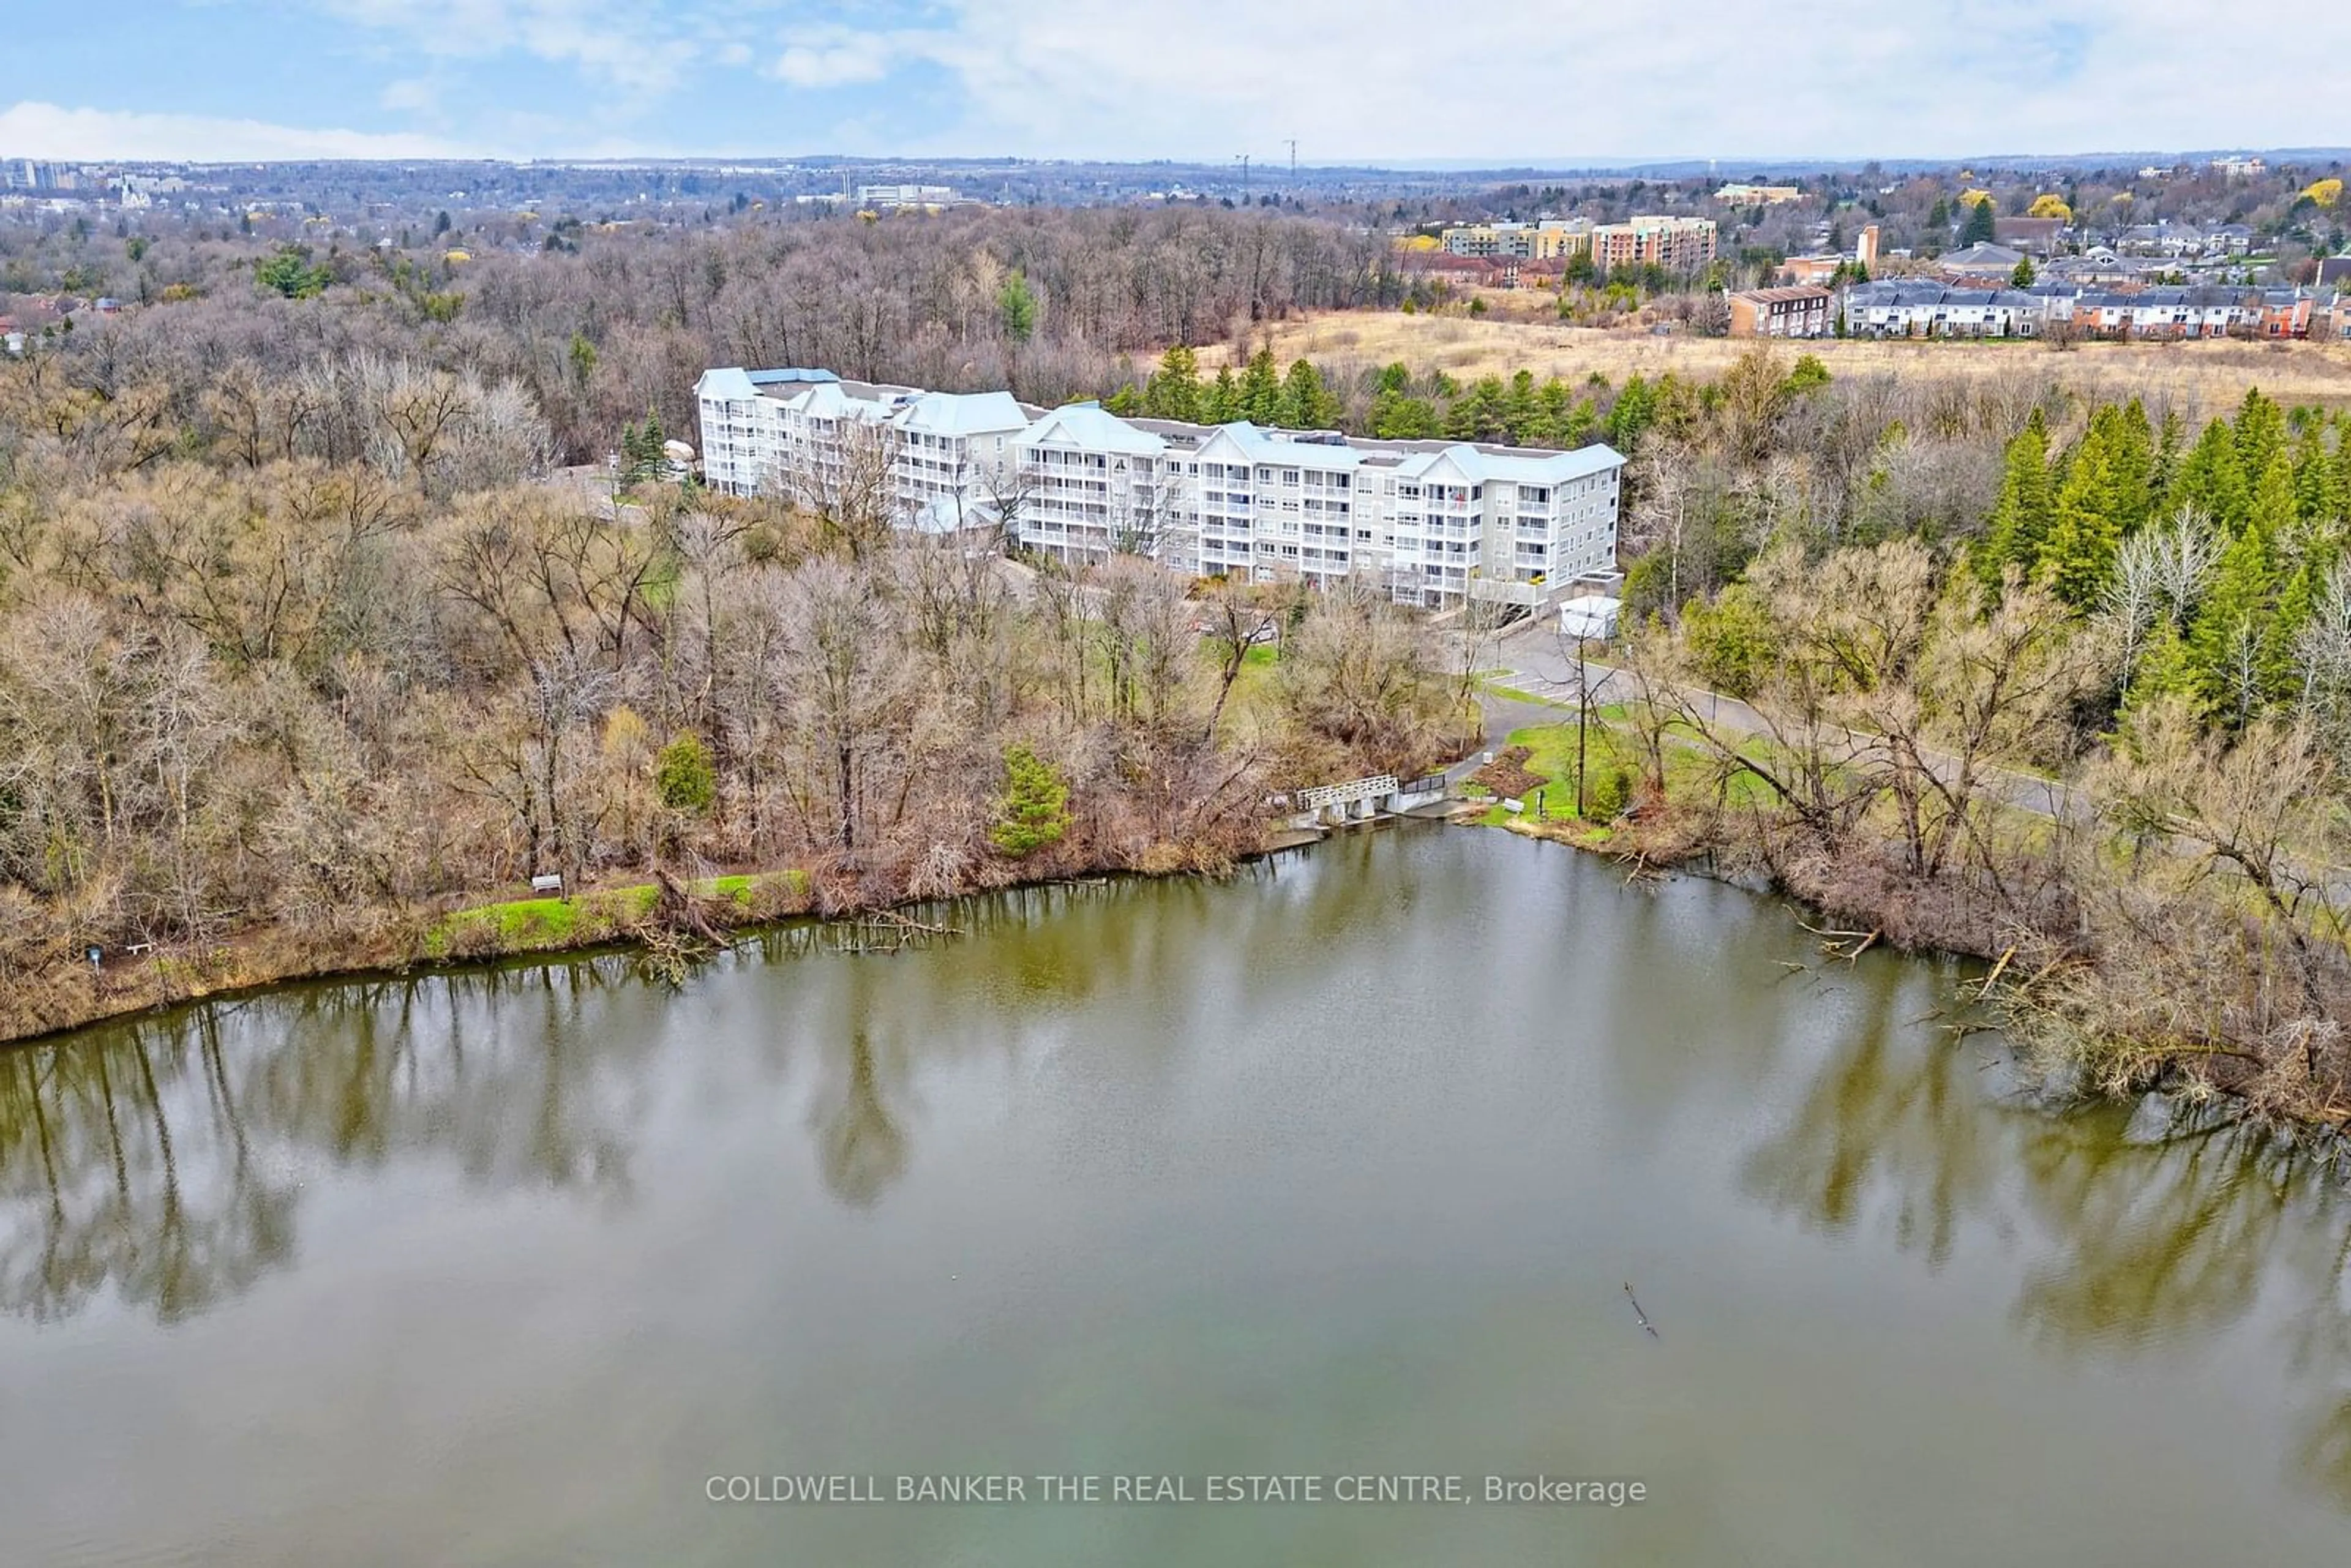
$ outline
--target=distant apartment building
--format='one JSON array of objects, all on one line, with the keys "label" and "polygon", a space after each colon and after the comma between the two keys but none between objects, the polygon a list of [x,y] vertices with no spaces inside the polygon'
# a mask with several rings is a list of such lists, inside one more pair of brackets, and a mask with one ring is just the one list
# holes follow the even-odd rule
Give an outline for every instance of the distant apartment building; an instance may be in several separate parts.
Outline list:
[{"label": "distant apartment building", "polygon": [[1624,223],[1594,225],[1582,220],[1544,220],[1534,224],[1499,223],[1449,227],[1439,235],[1445,253],[1460,257],[1562,260],[1589,253],[1602,273],[1622,267],[1655,264],[1676,272],[1695,271],[1715,258],[1718,227],[1711,219],[1639,214]]},{"label": "distant apartment building", "polygon": [[1542,220],[1533,224],[1509,222],[1448,227],[1441,232],[1441,243],[1445,253],[1457,256],[1548,260],[1563,259],[1591,249],[1593,225],[1582,220]]},{"label": "distant apartment building", "polygon": [[2267,169],[2262,158],[2247,156],[2223,156],[2210,160],[2210,168],[2230,179],[2249,179],[2262,177]]},{"label": "distant apartment building", "polygon": [[1647,214],[1634,216],[1625,223],[1597,225],[1592,232],[1592,252],[1595,265],[1604,273],[1627,266],[1658,265],[1669,272],[1694,272],[1713,260],[1717,253],[1717,225],[1710,219]]},{"label": "distant apartment building", "polygon": [[820,506],[854,498],[884,507],[897,526],[933,533],[1001,528],[1010,547],[1077,566],[1123,553],[1148,556],[1186,574],[1311,583],[1369,582],[1400,603],[1442,607],[1468,599],[1535,607],[1556,600],[1576,578],[1614,569],[1623,457],[1603,444],[1566,452],[1457,442],[1354,440],[1336,434],[1121,418],[1091,402],[1042,410],[1002,393],[952,394],[843,381],[827,371],[710,370],[697,384],[705,483],[730,495],[779,494]]},{"label": "distant apartment building", "polygon": [[1804,194],[1800,187],[1792,185],[1768,185],[1740,183],[1730,183],[1723,185],[1715,193],[1714,199],[1719,204],[1742,206],[1782,204],[1801,200]]},{"label": "distant apartment building", "polygon": [[1732,336],[1776,338],[1814,338],[1829,336],[1834,327],[1834,295],[1826,287],[1800,286],[1738,291],[1729,294],[1729,331]]}]

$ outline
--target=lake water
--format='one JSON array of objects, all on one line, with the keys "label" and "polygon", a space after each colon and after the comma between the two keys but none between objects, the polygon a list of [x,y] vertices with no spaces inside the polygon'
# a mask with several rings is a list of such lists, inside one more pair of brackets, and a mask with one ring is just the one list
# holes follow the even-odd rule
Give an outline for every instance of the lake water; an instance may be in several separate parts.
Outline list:
[{"label": "lake water", "polygon": [[[283,993],[0,1054],[0,1563],[449,1564],[2000,1564],[2338,1563],[2351,1552],[2351,1207],[2244,1139],[2131,1147],[2120,1111],[2055,1117],[2011,1104],[1995,1046],[1946,1029],[1961,968],[1876,954],[1827,965],[1782,904],[1698,879],[1643,891],[1595,859],[1498,832],[1415,826],[1358,834],[1259,865],[1229,883],[1131,883],[981,900],[942,914],[967,936],[893,954],[843,952],[839,932],[782,932],[666,990],[619,957]],[[778,1477],[841,1476],[893,1497],[902,1475],[1020,1476],[1026,1500],[990,1505],[710,1502]],[[1646,1500],[1622,1507],[1487,1502],[1488,1476],[1639,1481]],[[1468,1501],[1339,1502],[1340,1478],[1431,1475]],[[1207,1502],[1208,1477],[1315,1477],[1321,1502]],[[1196,1502],[1113,1502],[1121,1477],[1159,1478]],[[1103,1501],[1046,1500],[1043,1477],[1093,1478]]]}]

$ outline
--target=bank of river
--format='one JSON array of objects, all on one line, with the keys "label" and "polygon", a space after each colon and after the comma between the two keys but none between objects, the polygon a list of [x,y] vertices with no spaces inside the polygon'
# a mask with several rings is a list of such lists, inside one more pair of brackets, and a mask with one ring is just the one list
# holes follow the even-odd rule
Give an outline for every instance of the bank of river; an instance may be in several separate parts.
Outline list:
[{"label": "bank of river", "polygon": [[[1818,953],[1782,904],[1698,878],[1628,889],[1605,861],[1510,835],[1408,826],[1343,837],[1217,884],[1165,880],[1015,894],[961,906],[966,937],[884,956],[835,952],[822,928],[780,930],[669,991],[622,956],[292,989],[0,1053],[0,1561],[45,1563],[1881,1563],[1978,1564],[2335,1560],[2351,1533],[2351,1219],[2343,1195],[2231,1135],[2148,1147],[2126,1142],[2126,1107],[2055,1117],[2005,1103],[2005,1066],[1980,1035],[1956,1046],[1938,1020],[1959,971],[1888,954],[1791,977]],[[1619,1510],[1506,1504],[709,1503],[714,1477],[1092,1476],[1387,1475],[1637,1478],[1649,1500]]]}]

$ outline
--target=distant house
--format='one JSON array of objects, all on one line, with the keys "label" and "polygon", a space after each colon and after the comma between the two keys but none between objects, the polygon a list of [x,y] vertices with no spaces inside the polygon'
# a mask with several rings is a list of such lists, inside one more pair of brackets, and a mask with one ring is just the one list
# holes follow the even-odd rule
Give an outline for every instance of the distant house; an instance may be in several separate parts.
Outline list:
[{"label": "distant house", "polygon": [[1737,291],[1728,295],[1730,335],[1743,337],[1815,338],[1827,336],[1833,329],[1834,296],[1828,288],[1817,287],[1787,287]]},{"label": "distant house", "polygon": [[1938,270],[1953,278],[2007,279],[2025,257],[2023,252],[1991,243],[1979,242],[1938,257],[1934,264]]},{"label": "distant house", "polygon": [[2351,253],[2346,255],[2325,258],[2320,261],[2315,282],[2322,287],[2351,283]]},{"label": "distant house", "polygon": [[1994,240],[1996,244],[2038,256],[2047,256],[2053,253],[2067,226],[2064,220],[2055,217],[1997,217],[1994,227]]}]

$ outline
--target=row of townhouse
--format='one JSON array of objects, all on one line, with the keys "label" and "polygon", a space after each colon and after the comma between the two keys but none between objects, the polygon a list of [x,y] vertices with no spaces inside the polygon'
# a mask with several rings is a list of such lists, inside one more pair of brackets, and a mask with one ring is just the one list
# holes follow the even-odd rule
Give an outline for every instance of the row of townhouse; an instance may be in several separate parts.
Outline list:
[{"label": "row of townhouse", "polygon": [[1876,337],[2032,337],[2061,328],[2086,336],[2167,339],[2242,337],[2282,339],[2309,337],[2314,329],[2340,330],[2335,292],[2304,288],[2252,288],[2215,286],[2106,289],[2069,283],[2043,283],[2026,288],[1975,288],[1900,279],[1852,286],[1841,304],[1848,335]]},{"label": "row of townhouse", "polygon": [[705,483],[723,492],[877,506],[900,526],[936,533],[1002,528],[1012,546],[1072,564],[1096,563],[1117,552],[1145,554],[1187,574],[1330,584],[1353,580],[1375,582],[1399,602],[1436,607],[1469,599],[1535,606],[1558,597],[1575,579],[1614,570],[1623,457],[1604,444],[1562,451],[1451,442],[1357,440],[1340,434],[1117,417],[1092,402],[1041,410],[1001,393],[954,394],[843,381],[823,371],[708,371],[697,384]]}]

